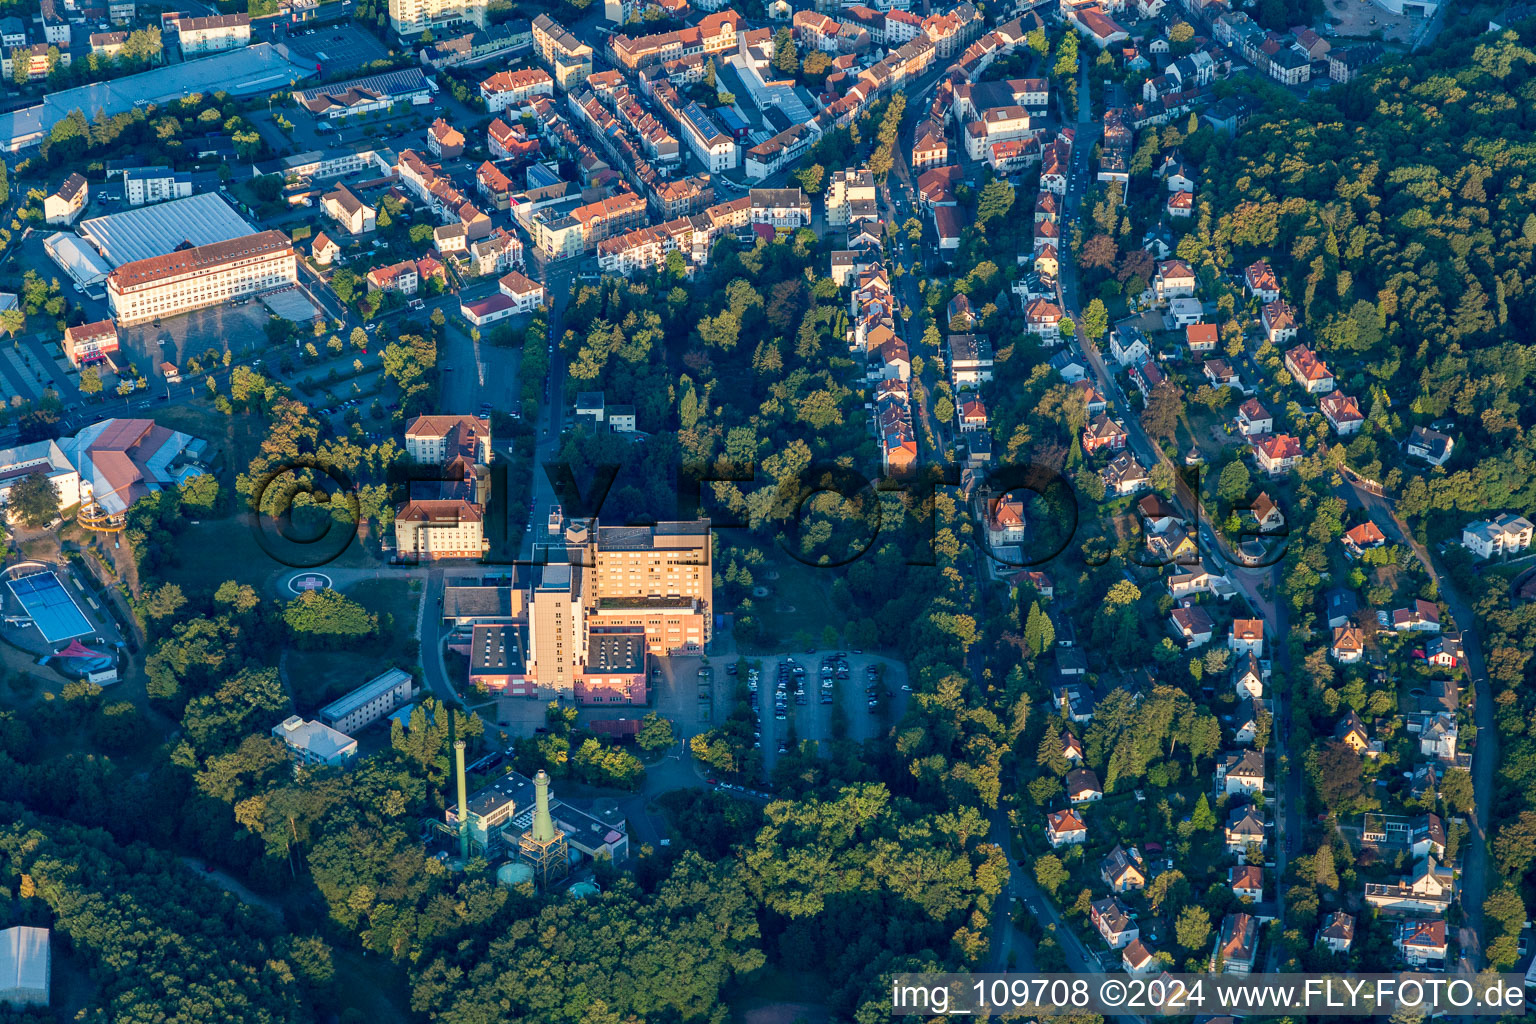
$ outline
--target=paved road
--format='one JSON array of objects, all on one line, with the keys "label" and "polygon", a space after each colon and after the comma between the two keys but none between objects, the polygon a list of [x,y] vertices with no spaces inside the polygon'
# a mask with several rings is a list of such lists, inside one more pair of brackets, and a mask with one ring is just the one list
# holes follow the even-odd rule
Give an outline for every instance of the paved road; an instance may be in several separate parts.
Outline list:
[{"label": "paved road", "polygon": [[[1278,566],[1255,569],[1243,568],[1223,542],[1211,530],[1198,496],[1185,487],[1176,467],[1146,433],[1125,392],[1110,371],[1098,346],[1083,333],[1075,254],[1066,251],[1071,226],[1080,219],[1082,202],[1088,188],[1088,157],[1102,130],[1102,125],[1091,121],[1088,69],[1085,61],[1081,69],[1077,130],[1063,218],[1063,246],[1058,285],[1063,312],[1075,319],[1077,348],[1087,360],[1101,391],[1128,432],[1128,446],[1145,467],[1162,463],[1175,471],[1177,483],[1172,501],[1187,521],[1199,523],[1202,554],[1217,569],[1223,569],[1242,591],[1250,608],[1264,619],[1270,641],[1267,653],[1285,667],[1288,661],[1288,618],[1282,601],[1278,600]],[[1275,854],[1277,871],[1282,877],[1289,857],[1288,843],[1303,832],[1304,792],[1288,748],[1290,707],[1287,695],[1276,691],[1272,713],[1275,721],[1271,744],[1275,757],[1277,802],[1274,808],[1277,838]],[[1279,906],[1280,930],[1284,929],[1284,902]]]}]

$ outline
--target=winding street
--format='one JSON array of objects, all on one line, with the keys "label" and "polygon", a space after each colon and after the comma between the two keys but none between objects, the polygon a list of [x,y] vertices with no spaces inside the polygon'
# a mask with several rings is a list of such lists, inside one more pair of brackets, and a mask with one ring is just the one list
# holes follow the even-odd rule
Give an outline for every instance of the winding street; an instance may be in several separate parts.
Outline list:
[{"label": "winding street", "polygon": [[[1282,602],[1275,597],[1279,592],[1279,566],[1244,567],[1211,529],[1198,495],[1190,490],[1170,459],[1145,431],[1125,392],[1106,365],[1098,345],[1083,332],[1076,254],[1069,252],[1069,227],[1080,220],[1082,203],[1088,188],[1088,156],[1102,131],[1102,125],[1091,120],[1089,71],[1085,62],[1080,71],[1077,135],[1072,148],[1071,166],[1063,214],[1062,248],[1058,278],[1058,298],[1064,314],[1074,319],[1076,347],[1090,367],[1097,387],[1112,407],[1114,417],[1127,429],[1127,447],[1146,468],[1162,463],[1175,473],[1173,503],[1187,523],[1198,523],[1198,540],[1203,558],[1228,575],[1241,590],[1249,607],[1265,621],[1270,653],[1283,671],[1289,667],[1288,617]],[[1275,769],[1275,820],[1274,869],[1283,879],[1293,843],[1304,827],[1304,792],[1288,746],[1291,733],[1289,694],[1281,687],[1275,687],[1271,711],[1276,725],[1271,740]],[[1285,903],[1278,901],[1278,931],[1284,931]],[[1271,944],[1271,966],[1277,949]]]}]

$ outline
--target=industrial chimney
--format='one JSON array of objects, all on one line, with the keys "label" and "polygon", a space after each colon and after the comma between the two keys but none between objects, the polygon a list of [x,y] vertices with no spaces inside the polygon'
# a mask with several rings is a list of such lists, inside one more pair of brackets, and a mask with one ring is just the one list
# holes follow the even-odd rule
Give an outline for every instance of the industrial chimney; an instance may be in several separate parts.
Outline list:
[{"label": "industrial chimney", "polygon": [[455,772],[457,791],[457,810],[459,829],[460,862],[467,864],[469,857],[469,828],[467,804],[466,771],[465,762],[466,742],[461,739],[454,742],[455,760]]},{"label": "industrial chimney", "polygon": [[536,808],[532,826],[532,838],[541,843],[547,843],[555,839],[555,831],[550,813],[548,788],[550,779],[546,771],[541,769],[535,777],[534,782],[536,789]]}]

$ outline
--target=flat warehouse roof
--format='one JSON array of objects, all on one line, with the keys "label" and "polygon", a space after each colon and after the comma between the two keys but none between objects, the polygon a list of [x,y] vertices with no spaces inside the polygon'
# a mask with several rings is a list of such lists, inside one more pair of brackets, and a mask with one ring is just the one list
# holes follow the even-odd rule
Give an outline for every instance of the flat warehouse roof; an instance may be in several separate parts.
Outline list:
[{"label": "flat warehouse roof", "polygon": [[139,260],[166,255],[188,243],[194,247],[254,235],[256,230],[216,193],[201,193],[160,204],[92,218],[79,224],[79,234],[93,244],[114,268]]}]

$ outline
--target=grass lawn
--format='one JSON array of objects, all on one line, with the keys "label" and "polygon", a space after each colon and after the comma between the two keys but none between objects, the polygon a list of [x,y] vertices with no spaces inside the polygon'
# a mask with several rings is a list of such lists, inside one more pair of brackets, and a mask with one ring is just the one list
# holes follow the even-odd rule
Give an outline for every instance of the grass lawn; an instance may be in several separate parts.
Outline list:
[{"label": "grass lawn", "polygon": [[748,1024],[792,1024],[802,1020],[809,1024],[823,1024],[830,1019],[824,1003],[828,988],[821,979],[809,973],[784,971],[771,967],[763,967],[725,991],[723,1002],[733,1007],[735,1019]]},{"label": "grass lawn", "polygon": [[242,413],[227,416],[215,410],[210,401],[201,398],[196,401],[172,405],[156,410],[154,417],[159,424],[208,440],[221,452],[223,466],[232,474],[245,470],[267,433],[269,425],[258,416]]},{"label": "grass lawn", "polygon": [[284,661],[285,673],[297,708],[306,715],[391,667],[412,665],[417,655],[416,620],[421,594],[419,580],[367,580],[347,589],[345,593],[373,613],[392,616],[394,625],[386,631],[386,638],[372,642],[360,649],[340,651],[308,650],[289,650]]},{"label": "grass lawn", "polygon": [[830,600],[830,586],[838,571],[808,566],[788,556],[783,556],[774,562],[770,571],[778,573],[778,579],[768,579],[768,571],[757,573],[757,581],[773,589],[770,597],[754,600],[754,605],[768,633],[778,639],[761,649],[771,651],[778,651],[799,632],[803,631],[815,637],[820,646],[823,627],[843,621]]},{"label": "grass lawn", "polygon": [[186,524],[177,536],[174,561],[161,567],[158,573],[169,581],[179,584],[188,595],[211,592],[227,579],[261,588],[273,574],[288,568],[275,560],[260,547],[247,521],[241,516]]}]

